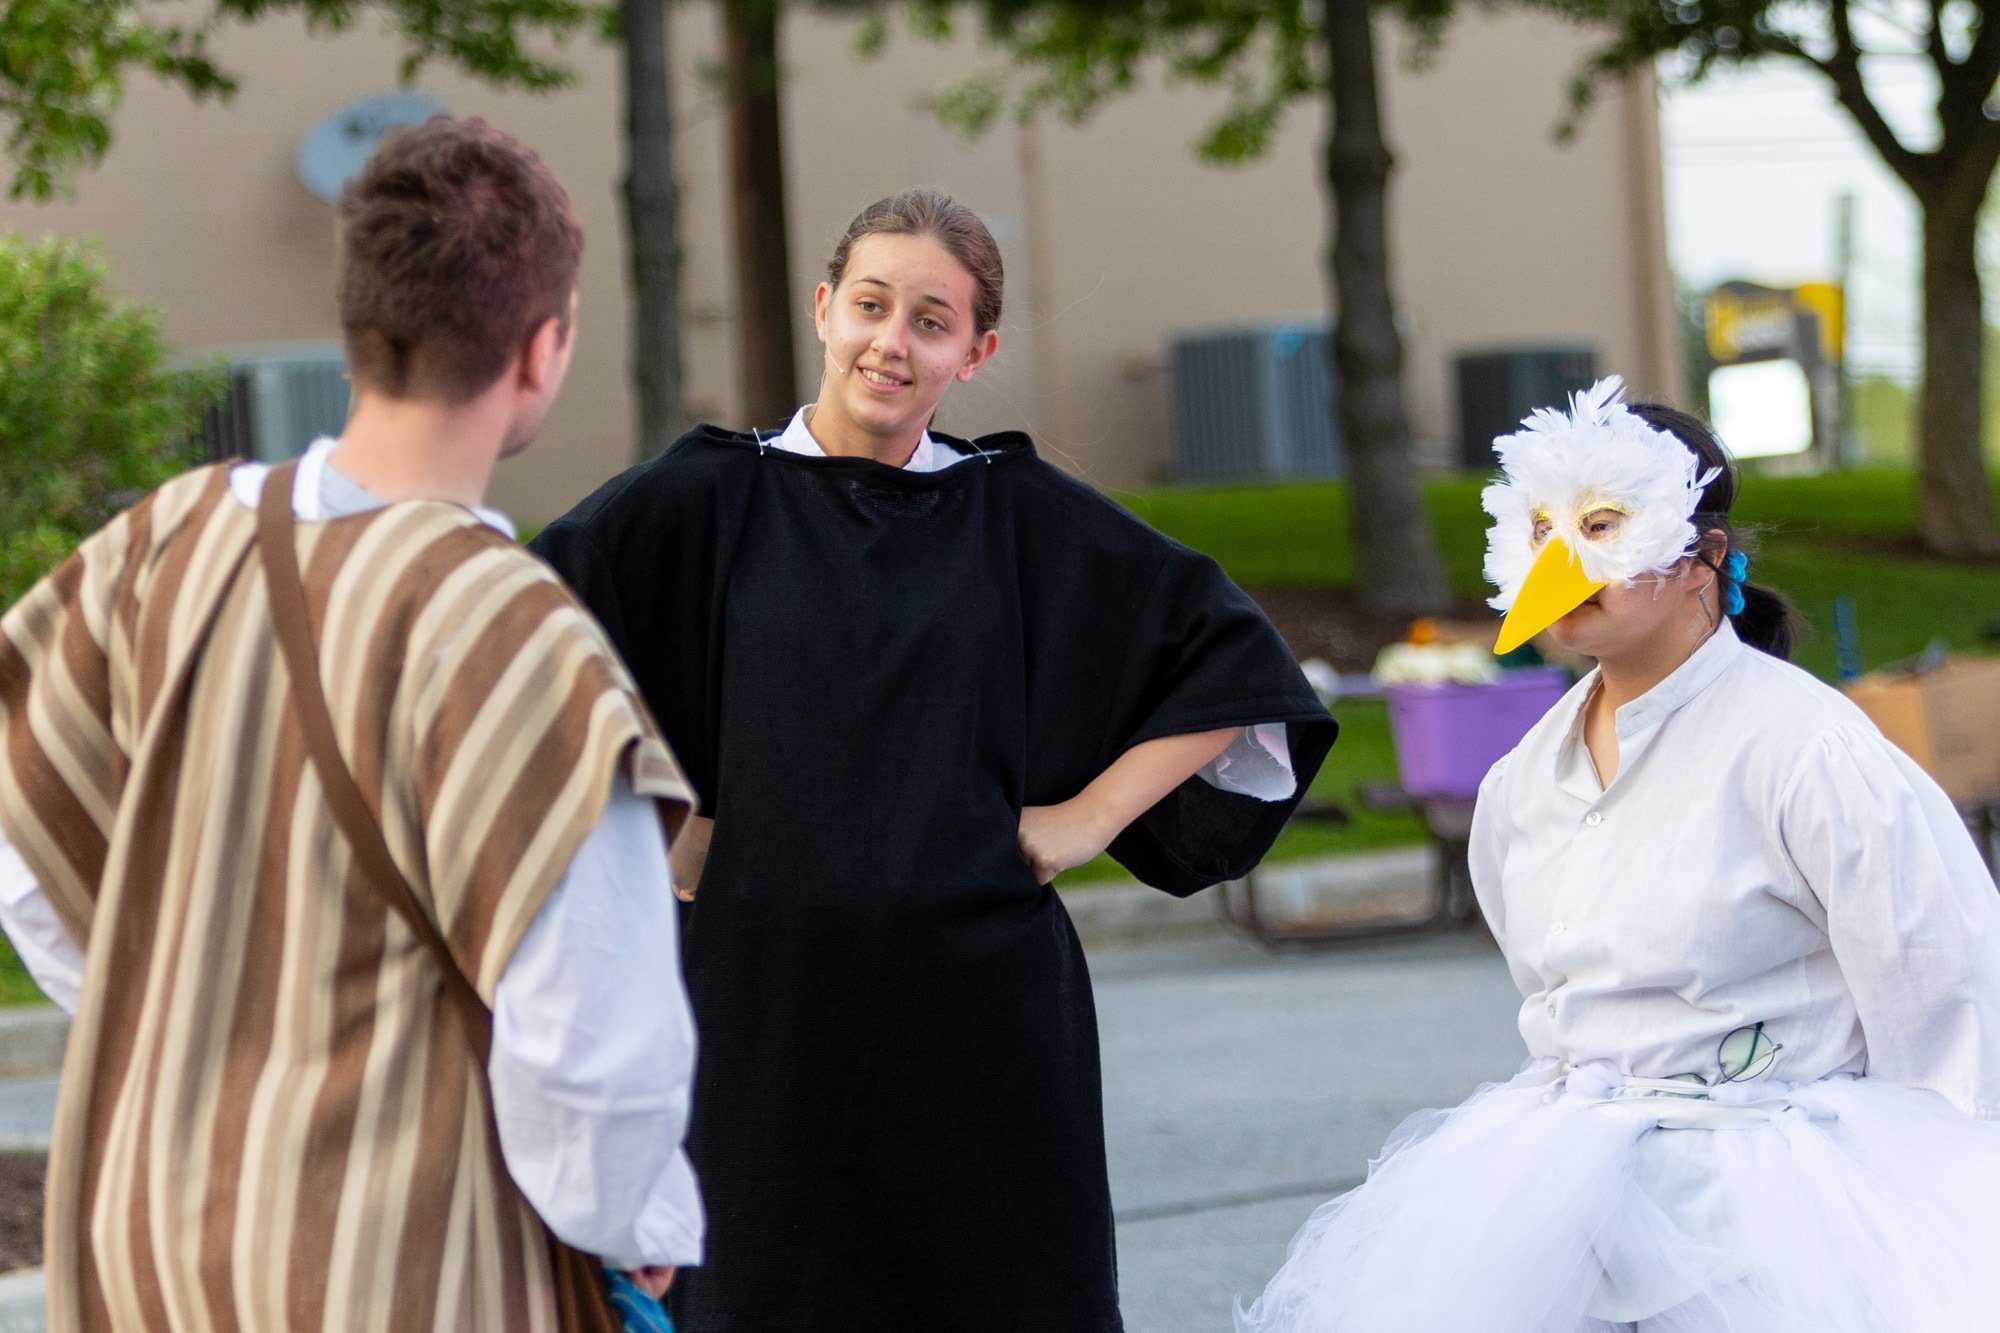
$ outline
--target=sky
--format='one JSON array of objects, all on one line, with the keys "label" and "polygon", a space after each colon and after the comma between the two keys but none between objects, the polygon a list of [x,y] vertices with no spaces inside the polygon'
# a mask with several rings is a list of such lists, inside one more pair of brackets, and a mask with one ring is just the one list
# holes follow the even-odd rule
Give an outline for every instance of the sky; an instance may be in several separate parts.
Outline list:
[{"label": "sky", "polygon": [[[1854,196],[1854,262],[1849,297],[1849,357],[1853,370],[1909,376],[1918,360],[1918,217],[1911,197],[1833,100],[1829,84],[1812,72],[1775,64],[1736,73],[1716,74],[1695,87],[1678,87],[1668,69],[1662,124],[1670,259],[1681,286],[1702,289],[1732,277],[1780,284],[1838,277],[1837,221],[1840,197]],[[1919,58],[1883,57],[1869,61],[1866,75],[1886,116],[1911,147],[1924,148],[1935,136],[1930,71]]]}]

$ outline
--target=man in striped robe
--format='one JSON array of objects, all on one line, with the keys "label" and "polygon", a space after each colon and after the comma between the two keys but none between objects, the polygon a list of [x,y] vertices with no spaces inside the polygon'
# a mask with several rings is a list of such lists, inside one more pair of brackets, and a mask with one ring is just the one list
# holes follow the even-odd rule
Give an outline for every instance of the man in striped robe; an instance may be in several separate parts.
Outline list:
[{"label": "man in striped robe", "polygon": [[[75,1011],[49,1166],[46,1254],[49,1321],[54,1330],[615,1330],[598,1257],[661,1289],[668,1265],[699,1260],[703,1217],[682,1149],[694,1048],[677,958],[665,836],[689,806],[689,788],[595,621],[478,506],[496,460],[532,439],[568,367],[581,232],[567,194],[529,150],[479,121],[441,119],[392,135],[342,197],[341,313],[357,404],[345,430],[290,467],[205,468],[174,481],[117,519],[0,618],[0,918],[44,988]],[[369,867],[401,878],[399,907]]]}]

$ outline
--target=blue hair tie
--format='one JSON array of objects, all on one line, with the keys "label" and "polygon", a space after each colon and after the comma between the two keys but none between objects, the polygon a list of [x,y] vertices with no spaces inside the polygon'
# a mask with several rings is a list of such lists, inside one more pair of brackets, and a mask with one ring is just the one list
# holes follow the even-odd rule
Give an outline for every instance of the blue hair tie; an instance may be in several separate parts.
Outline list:
[{"label": "blue hair tie", "polygon": [[1732,616],[1741,614],[1745,606],[1741,585],[1746,581],[1749,562],[1748,555],[1741,551],[1732,551],[1725,561],[1723,570],[1725,583],[1724,596],[1725,613]]}]

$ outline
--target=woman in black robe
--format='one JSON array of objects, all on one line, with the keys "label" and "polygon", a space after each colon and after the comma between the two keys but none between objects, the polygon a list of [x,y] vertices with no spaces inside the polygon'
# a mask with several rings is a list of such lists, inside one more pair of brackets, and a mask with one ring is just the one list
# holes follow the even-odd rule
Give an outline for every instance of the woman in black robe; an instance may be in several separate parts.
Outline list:
[{"label": "woman in black robe", "polygon": [[1120,1328],[1094,1011],[1085,960],[1052,878],[1106,849],[1143,881],[1180,896],[1246,872],[1264,855],[1332,744],[1336,729],[1267,620],[1214,564],[1040,459],[1019,432],[961,441],[925,429],[947,387],[972,376],[995,350],[1002,289],[998,248],[975,214],[937,193],[917,190],[871,206],[850,227],[814,300],[828,366],[818,399],[782,433],[695,428],[664,455],[611,481],[535,541],[614,637],[700,796],[704,816],[676,847],[676,880],[691,898],[684,965],[701,1038],[690,1146],[711,1216],[706,1260],[673,1293],[682,1333],[1112,1333]]}]

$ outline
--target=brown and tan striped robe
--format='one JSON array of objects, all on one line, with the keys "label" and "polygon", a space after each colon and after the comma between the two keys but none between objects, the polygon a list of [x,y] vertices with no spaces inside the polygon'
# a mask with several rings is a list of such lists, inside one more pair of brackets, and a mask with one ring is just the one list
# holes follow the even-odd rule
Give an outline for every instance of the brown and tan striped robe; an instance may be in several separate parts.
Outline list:
[{"label": "brown and tan striped robe", "polygon": [[[118,519],[0,619],[0,821],[89,957],[62,1087],[50,1165],[46,1260],[52,1329],[549,1330],[595,1272],[556,1245],[507,1177],[492,1130],[486,1073],[441,990],[437,965],[402,921],[350,883],[351,855],[327,813],[290,711],[249,510],[231,498],[221,468],[183,476]],[[487,1004],[517,942],[599,817],[620,766],[640,793],[683,804],[689,789],[599,629],[543,565],[455,505],[417,502],[299,527],[299,549],[327,696],[344,754],[378,814],[395,857]]]}]

